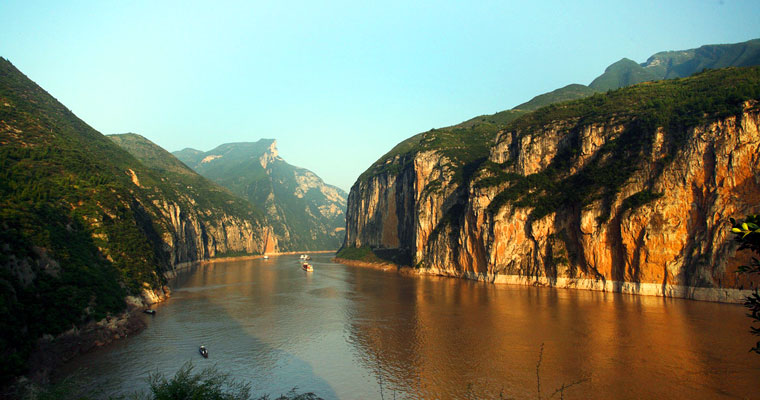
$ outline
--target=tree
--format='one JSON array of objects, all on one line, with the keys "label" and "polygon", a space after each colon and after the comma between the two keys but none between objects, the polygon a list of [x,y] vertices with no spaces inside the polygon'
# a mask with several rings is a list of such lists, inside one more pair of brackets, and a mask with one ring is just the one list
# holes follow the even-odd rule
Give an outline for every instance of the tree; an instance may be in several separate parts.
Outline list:
[{"label": "tree", "polygon": [[[744,221],[737,221],[731,218],[731,221],[733,225],[732,232],[735,236],[735,240],[740,244],[739,250],[748,249],[752,251],[756,254],[760,255],[760,215],[748,215]],[[747,297],[744,304],[749,310],[748,316],[753,320],[753,324],[760,323],[760,294],[757,287],[753,293]],[[738,268],[738,272],[749,275],[756,274],[760,275],[760,262],[757,257],[752,257],[750,261],[750,265],[743,265]],[[760,336],[760,327],[751,326],[750,331],[755,335]],[[760,354],[760,340],[750,351]]]}]

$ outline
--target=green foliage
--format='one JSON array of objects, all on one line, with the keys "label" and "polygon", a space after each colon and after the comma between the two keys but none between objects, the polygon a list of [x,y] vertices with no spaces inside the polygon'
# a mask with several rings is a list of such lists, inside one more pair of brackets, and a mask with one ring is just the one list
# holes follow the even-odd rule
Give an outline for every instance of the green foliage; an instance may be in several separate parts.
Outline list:
[{"label": "green foliage", "polygon": [[[118,400],[245,400],[252,399],[250,383],[240,381],[232,378],[230,374],[219,371],[216,366],[208,367],[196,372],[192,362],[186,362],[171,378],[160,372],[151,373],[146,379],[149,390],[126,395],[110,396],[106,398]],[[67,378],[62,381],[52,384],[40,385],[26,381],[12,389],[13,397],[25,400],[83,400],[99,398],[105,398],[105,394],[98,391],[83,389],[86,385],[82,385],[76,378]],[[298,393],[294,387],[286,393],[275,398],[265,395],[254,398],[258,400],[324,400],[312,392]]]},{"label": "green foliage", "polygon": [[676,51],[661,52],[654,55],[644,64],[640,64],[628,59],[623,59],[609,66],[602,75],[598,77],[590,84],[590,88],[602,91],[612,90],[646,81],[687,77],[704,70],[740,66],[748,66],[760,64],[760,40],[756,39],[745,42],[733,44],[713,45],[708,45],[695,49]]},{"label": "green foliage", "polygon": [[643,67],[637,63],[627,58],[624,58],[608,67],[603,74],[592,81],[589,87],[594,90],[602,92],[608,90],[612,90],[646,81],[652,81],[664,78],[659,76],[649,69]]},{"label": "green foliage", "polygon": [[[162,178],[152,184],[158,189],[169,199],[181,203],[189,195],[195,203],[189,206],[207,211],[198,214],[200,220],[204,222],[216,221],[224,215],[231,215],[254,221],[263,220],[263,214],[241,196],[237,196],[227,189],[198,174],[171,153],[143,137],[133,133],[108,135],[108,138],[125,150],[150,169],[153,174]],[[199,157],[199,154],[193,153],[191,148],[178,153],[188,157]],[[256,165],[260,170],[260,166],[256,161]],[[223,174],[229,174],[228,170]]]},{"label": "green foliage", "polygon": [[[25,372],[26,361],[37,339],[44,334],[57,335],[75,326],[121,312],[125,307],[124,296],[140,291],[145,283],[156,288],[164,283],[163,270],[168,267],[169,254],[162,246],[162,236],[172,231],[171,219],[158,208],[170,201],[176,204],[186,213],[195,213],[202,222],[217,219],[223,214],[237,216],[257,224],[258,218],[250,204],[202,178],[185,167],[164,151],[151,150],[148,140],[131,142],[153,152],[145,159],[158,165],[151,169],[82,121],[4,59],[0,58],[0,211],[0,286],[4,289],[0,296],[0,345],[4,350],[0,357],[0,383]],[[132,173],[139,178],[139,185],[132,182]]]},{"label": "green foliage", "polygon": [[661,192],[653,192],[649,189],[645,189],[630,196],[623,201],[621,208],[621,212],[631,209],[636,209],[642,206],[663,196],[665,194]]},{"label": "green foliage", "polygon": [[[738,250],[748,249],[756,254],[760,255],[760,215],[748,215],[744,221],[737,221],[731,218],[732,228],[732,232],[735,236],[735,241],[741,244]],[[746,298],[744,305],[749,311],[748,316],[752,319],[754,324],[760,324],[760,294],[757,287],[754,292]],[[760,275],[760,262],[756,257],[752,257],[749,265],[740,266],[737,272],[750,275]],[[760,336],[760,327],[750,326],[750,332],[757,336]],[[750,350],[760,354],[760,341]]]},{"label": "green foliage", "polygon": [[[151,374],[148,378],[151,393],[145,398],[153,400],[246,400],[251,398],[251,385],[234,379],[228,374],[220,372],[216,367],[208,367],[199,372],[194,372],[194,365],[188,361],[173,377],[168,378],[162,373]],[[288,393],[281,395],[273,400],[324,400],[311,392],[298,393],[294,387]],[[270,400],[269,394],[257,398],[257,400]]]},{"label": "green foliage", "polygon": [[415,155],[421,152],[436,151],[441,156],[449,160],[449,167],[454,172],[453,183],[458,184],[465,182],[469,176],[488,156],[490,146],[499,131],[517,118],[528,112],[524,110],[508,110],[496,114],[477,117],[454,126],[440,129],[434,129],[414,136],[400,143],[377,161],[359,177],[359,182],[364,182],[371,176],[382,174],[396,175],[410,166]]},{"label": "green foliage", "polygon": [[[400,143],[378,160],[360,176],[359,182],[365,182],[369,177],[385,173],[395,175],[409,166],[414,155],[421,151],[430,150],[445,150],[447,145],[456,150],[457,143],[451,143],[451,139],[437,140],[436,136],[455,136],[459,138],[470,136],[482,145],[488,145],[495,133],[481,137],[471,131],[481,124],[488,124],[501,129],[517,118],[529,112],[558,103],[585,98],[597,93],[612,90],[646,81],[686,77],[708,68],[722,68],[736,66],[748,66],[760,64],[760,38],[741,43],[722,45],[709,45],[691,50],[657,53],[651,59],[660,62],[645,67],[627,59],[623,59],[611,65],[588,86],[573,84],[537,96],[530,100],[511,109],[491,115],[476,117],[452,127],[431,130],[414,136]],[[462,159],[465,164],[473,161],[465,155]],[[465,128],[455,133],[451,131],[458,128]],[[465,165],[455,165],[461,169]]]},{"label": "green foliage", "polygon": [[231,378],[229,374],[222,373],[212,367],[204,369],[197,373],[193,372],[194,368],[191,362],[187,362],[171,379],[160,373],[151,374],[148,379],[152,400],[232,400],[249,399],[251,390],[250,384],[238,382]]},{"label": "green foliage", "polygon": [[337,252],[336,257],[348,260],[354,260],[363,262],[372,263],[382,264],[387,262],[375,255],[370,247],[363,246],[358,248],[354,247],[344,247]]}]

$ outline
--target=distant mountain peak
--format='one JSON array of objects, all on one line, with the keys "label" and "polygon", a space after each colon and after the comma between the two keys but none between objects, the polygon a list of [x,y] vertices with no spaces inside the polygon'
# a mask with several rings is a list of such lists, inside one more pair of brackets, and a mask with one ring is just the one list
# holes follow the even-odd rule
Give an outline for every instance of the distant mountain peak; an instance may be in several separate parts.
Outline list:
[{"label": "distant mountain peak", "polygon": [[281,158],[278,155],[278,150],[276,146],[276,140],[272,140],[271,144],[264,153],[259,157],[259,161],[262,167],[266,169],[269,164],[276,160]]},{"label": "distant mountain peak", "polygon": [[324,183],[321,178],[309,170],[291,165],[280,157],[275,139],[262,139],[255,142],[224,143],[210,151],[196,154],[185,151],[174,153],[177,157],[198,173],[221,184],[266,212],[268,222],[274,227],[274,233],[283,250],[309,250],[338,248],[342,242],[345,217],[346,192]]}]

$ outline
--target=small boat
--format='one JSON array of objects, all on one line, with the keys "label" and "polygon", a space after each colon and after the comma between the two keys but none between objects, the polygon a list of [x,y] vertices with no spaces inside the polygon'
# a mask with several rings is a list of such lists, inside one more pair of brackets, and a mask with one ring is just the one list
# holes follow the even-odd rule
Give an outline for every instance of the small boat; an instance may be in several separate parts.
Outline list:
[{"label": "small boat", "polygon": [[268,260],[269,258],[269,256],[268,255],[264,255],[263,258],[264,260]]},{"label": "small boat", "polygon": [[152,309],[147,309],[142,311],[147,314],[154,315],[156,314],[156,311]]},{"label": "small boat", "polygon": [[208,358],[208,352],[206,348],[202,344],[199,349],[199,353],[205,358]]},{"label": "small boat", "polygon": [[313,272],[313,267],[311,264],[304,262],[302,265],[302,269],[305,271],[309,272]]}]

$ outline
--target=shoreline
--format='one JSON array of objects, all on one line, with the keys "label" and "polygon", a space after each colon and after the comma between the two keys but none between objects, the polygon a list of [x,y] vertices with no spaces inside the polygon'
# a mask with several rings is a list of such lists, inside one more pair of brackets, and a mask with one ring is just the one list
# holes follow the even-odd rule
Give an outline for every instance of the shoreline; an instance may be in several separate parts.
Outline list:
[{"label": "shoreline", "polygon": [[57,379],[56,373],[58,368],[79,356],[96,351],[116,341],[139,333],[148,326],[143,311],[155,304],[165,301],[169,298],[169,289],[165,287],[160,289],[161,293],[152,290],[144,289],[140,296],[128,296],[125,300],[127,305],[126,310],[116,315],[110,315],[98,321],[91,321],[79,327],[74,327],[54,337],[50,335],[45,335],[37,341],[36,349],[30,355],[28,361],[29,372],[18,379],[23,377],[38,384],[45,384]]},{"label": "shoreline", "polygon": [[328,250],[306,251],[296,251],[284,252],[270,253],[258,255],[235,256],[227,257],[223,257],[213,258],[191,262],[189,263],[206,264],[213,262],[217,262],[236,261],[256,259],[262,258],[266,255],[267,256],[296,255],[297,254],[316,254],[337,253],[338,249],[334,250]]},{"label": "shoreline", "polygon": [[178,272],[188,269],[194,266],[204,265],[217,262],[243,261],[263,258],[265,256],[278,256],[285,255],[306,254],[310,253],[315,254],[337,253],[337,250],[318,250],[316,251],[303,251],[281,252],[256,255],[235,256],[214,258],[192,261],[188,261],[176,264],[172,269],[163,273],[163,276],[167,279],[171,279],[175,278]]},{"label": "shoreline", "polygon": [[[139,333],[146,328],[149,322],[142,312],[155,304],[161,303],[169,299],[171,292],[169,285],[156,289],[144,288],[139,296],[127,296],[125,300],[127,307],[122,313],[104,318],[98,321],[91,321],[81,326],[74,327],[54,337],[50,335],[45,335],[37,341],[36,349],[30,354],[29,361],[28,373],[18,378],[25,378],[37,383],[46,383],[56,379],[56,369],[81,355],[96,351],[116,341]],[[264,255],[246,255],[248,256],[224,257],[178,263],[171,269],[162,274],[168,280],[175,278],[179,272],[195,266],[205,265],[215,262],[224,262],[255,259],[262,259]],[[338,250],[321,250],[317,251],[301,251],[270,253],[266,255],[273,256],[312,253],[334,253]],[[2,391],[0,391],[0,398],[4,397]]]},{"label": "shoreline", "polygon": [[403,266],[391,263],[374,263],[335,257],[332,261],[349,266],[378,269],[385,271],[393,271],[405,276],[437,276],[471,280],[501,285],[531,286],[575,290],[582,290],[633,295],[683,299],[687,300],[713,302],[728,304],[743,304],[746,297],[750,296],[755,291],[743,289],[694,287],[678,285],[667,285],[652,283],[643,283],[597,280],[581,278],[556,278],[478,273],[470,271],[462,272],[440,269],[415,269],[409,266]]}]

